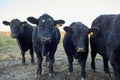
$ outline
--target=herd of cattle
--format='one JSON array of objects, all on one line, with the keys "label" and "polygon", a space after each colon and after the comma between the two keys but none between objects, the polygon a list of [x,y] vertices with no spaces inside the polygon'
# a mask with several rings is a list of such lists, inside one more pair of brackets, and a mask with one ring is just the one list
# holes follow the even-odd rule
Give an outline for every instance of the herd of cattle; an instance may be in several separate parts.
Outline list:
[{"label": "herd of cattle", "polygon": [[[104,72],[110,75],[110,73],[108,64],[108,60],[110,60],[114,73],[115,80],[120,80],[120,14],[116,15],[101,15],[94,20],[92,24],[91,28],[89,28],[80,22],[74,22],[69,26],[65,26],[64,29],[66,33],[63,40],[63,46],[65,50],[68,59],[69,67],[69,73],[72,73],[73,71],[73,62],[74,58],[78,60],[78,62],[81,66],[81,74],[82,80],[84,80],[86,77],[86,69],[85,71],[86,62],[89,50],[88,45],[90,42],[91,46],[91,56],[92,58],[91,63],[91,67],[95,72],[95,58],[97,53],[98,53],[102,56],[104,65]],[[22,64],[25,64],[25,52],[28,50],[30,50],[31,60],[31,64],[34,64],[34,56],[33,52],[35,51],[35,52],[37,56],[38,65],[37,70],[37,76],[35,77],[39,78],[42,72],[42,65],[43,57],[46,57],[46,62],[48,62],[48,69],[51,76],[55,75],[54,74],[53,63],[54,65],[55,60],[54,56],[59,42],[60,40],[60,32],[58,28],[55,26],[61,26],[66,22],[63,20],[54,20],[51,16],[47,14],[44,14],[38,18],[30,17],[27,18],[28,21],[33,24],[36,24],[36,26],[32,26],[25,21],[23,22],[17,19],[13,19],[11,22],[5,21],[3,21],[4,26],[5,25],[9,25],[11,30],[11,36],[12,38],[16,38],[21,51],[22,57]],[[88,35],[91,34],[90,41],[89,40]]]}]

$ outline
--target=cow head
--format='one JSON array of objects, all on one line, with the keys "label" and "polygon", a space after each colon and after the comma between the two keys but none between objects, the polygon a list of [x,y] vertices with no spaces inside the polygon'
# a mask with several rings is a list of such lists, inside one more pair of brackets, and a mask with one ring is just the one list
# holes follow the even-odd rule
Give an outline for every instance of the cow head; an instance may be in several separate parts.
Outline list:
[{"label": "cow head", "polygon": [[5,21],[3,21],[3,24],[7,26],[9,25],[10,27],[11,33],[11,37],[14,38],[18,38],[18,36],[22,33],[23,29],[22,31],[24,25],[28,22],[23,21],[25,22],[21,22],[21,21],[17,19],[13,19],[11,22]]},{"label": "cow head", "polygon": [[88,36],[88,30],[86,26],[79,22],[75,22],[73,23],[69,26],[68,27],[64,27],[64,29],[66,32],[71,34],[72,41],[77,53],[81,53],[85,52],[85,48],[87,48],[84,46],[88,45],[85,43],[88,43],[88,39],[87,34]]},{"label": "cow head", "polygon": [[64,20],[54,20],[51,16],[47,14],[44,14],[37,19],[33,17],[28,17],[27,20],[32,23],[37,25],[37,31],[38,33],[36,34],[40,34],[38,36],[41,40],[42,43],[43,41],[46,45],[46,43],[50,43],[52,39],[52,37],[55,31],[54,31],[56,27],[56,25],[58,25],[63,26],[61,25],[65,23]]}]

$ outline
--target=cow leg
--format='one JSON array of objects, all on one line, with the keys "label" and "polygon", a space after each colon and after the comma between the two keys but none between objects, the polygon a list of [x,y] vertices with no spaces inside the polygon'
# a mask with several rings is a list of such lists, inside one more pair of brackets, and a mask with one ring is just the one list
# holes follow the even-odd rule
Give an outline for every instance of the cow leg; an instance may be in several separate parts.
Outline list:
[{"label": "cow leg", "polygon": [[84,80],[86,77],[86,70],[85,69],[87,57],[87,54],[85,53],[83,54],[86,54],[86,55],[81,55],[81,56],[78,60],[78,61],[81,66],[81,74],[82,80]]},{"label": "cow leg", "polygon": [[25,63],[25,52],[23,51],[21,51],[22,57],[22,65],[26,64]]},{"label": "cow leg", "polygon": [[53,65],[55,61],[54,57],[50,57],[52,58],[49,58],[48,67],[50,75],[49,73],[49,75],[52,76],[53,76],[54,72]]},{"label": "cow leg", "polygon": [[68,75],[71,75],[69,74],[73,73],[73,60],[74,60],[73,56],[72,51],[70,53],[69,49],[70,50],[67,46],[65,47],[64,47],[68,60],[68,67],[69,65],[68,69],[69,71]]},{"label": "cow leg", "polygon": [[106,74],[105,77],[106,75],[106,79],[110,79],[110,73],[108,63],[108,59],[104,57],[103,57],[104,69],[104,70]]},{"label": "cow leg", "polygon": [[47,55],[48,61],[48,66],[49,72],[50,74],[48,75],[52,76],[54,73],[53,65],[55,61],[54,56],[56,50],[55,50],[51,52],[50,52],[48,56]]},{"label": "cow leg", "polygon": [[[49,55],[47,54],[46,57],[45,63],[46,61],[46,64],[49,60]],[[45,53],[49,53],[47,52]]]},{"label": "cow leg", "polygon": [[73,73],[73,60],[74,60],[72,55],[68,54],[67,55],[69,65],[69,69],[68,67],[70,73]]},{"label": "cow leg", "polygon": [[110,73],[108,63],[108,59],[107,59],[103,57],[104,69],[105,73]]},{"label": "cow leg", "polygon": [[[110,62],[112,66],[114,73],[114,79],[116,80],[120,80],[120,62],[119,53],[114,53],[111,51],[113,53],[110,53],[111,55],[109,59],[110,59]],[[119,55],[114,55],[117,54]]]},{"label": "cow leg", "polygon": [[95,58],[97,54],[95,52],[91,51],[91,55],[92,59],[91,66],[92,70],[95,72],[96,67],[95,66]]},{"label": "cow leg", "polygon": [[34,64],[34,56],[33,49],[30,49],[30,53],[31,59],[31,65]]},{"label": "cow leg", "polygon": [[113,63],[112,64],[112,68],[113,66],[115,80],[120,80],[120,65],[117,61]]},{"label": "cow leg", "polygon": [[37,78],[39,78],[42,72],[42,65],[43,57],[42,57],[41,53],[37,53],[37,59],[38,63],[37,74]]}]

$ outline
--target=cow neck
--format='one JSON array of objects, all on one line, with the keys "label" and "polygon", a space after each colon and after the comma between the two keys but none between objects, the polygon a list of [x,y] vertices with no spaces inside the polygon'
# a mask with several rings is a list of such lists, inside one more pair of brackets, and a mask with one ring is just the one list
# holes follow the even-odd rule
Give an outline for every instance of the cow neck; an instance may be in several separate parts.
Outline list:
[{"label": "cow neck", "polygon": [[21,36],[16,39],[22,44],[26,43],[27,42],[27,38],[24,36],[25,37]]},{"label": "cow neck", "polygon": [[[58,33],[56,28],[54,26],[52,34],[52,43],[53,41],[55,42],[56,41],[57,42],[59,38]],[[55,39],[56,40],[54,40],[54,39]]]},{"label": "cow neck", "polygon": [[54,34],[56,34],[57,33],[55,28],[53,28],[52,36],[53,38]]},{"label": "cow neck", "polygon": [[42,43],[42,51],[41,52],[43,56],[47,55],[45,53],[45,45],[46,44]]},{"label": "cow neck", "polygon": [[21,44],[23,44],[27,42],[29,38],[28,37],[30,36],[27,36],[27,32],[24,31],[24,28],[23,30],[19,35],[17,39]]}]

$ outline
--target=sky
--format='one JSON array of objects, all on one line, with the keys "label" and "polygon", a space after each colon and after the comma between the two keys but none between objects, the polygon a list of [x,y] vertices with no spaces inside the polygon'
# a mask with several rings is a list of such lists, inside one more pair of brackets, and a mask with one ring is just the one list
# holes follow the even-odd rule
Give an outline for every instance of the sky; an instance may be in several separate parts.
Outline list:
[{"label": "sky", "polygon": [[8,26],[3,25],[2,22],[3,21],[5,20],[10,22],[12,19],[16,19],[16,18],[22,21],[26,21],[27,17],[31,16],[35,16],[33,17],[37,18],[43,14],[46,13],[52,16],[55,20],[60,19],[66,20],[64,21],[67,23],[60,28],[61,30],[64,26],[68,26],[73,22],[81,22],[90,28],[93,20],[100,15],[107,14],[120,14],[120,0],[0,0],[0,31],[10,31],[10,27]]}]

